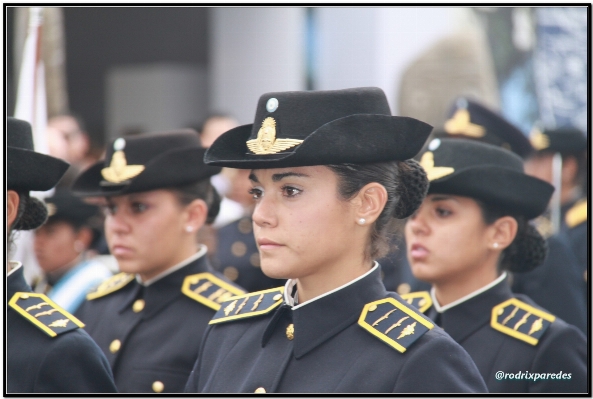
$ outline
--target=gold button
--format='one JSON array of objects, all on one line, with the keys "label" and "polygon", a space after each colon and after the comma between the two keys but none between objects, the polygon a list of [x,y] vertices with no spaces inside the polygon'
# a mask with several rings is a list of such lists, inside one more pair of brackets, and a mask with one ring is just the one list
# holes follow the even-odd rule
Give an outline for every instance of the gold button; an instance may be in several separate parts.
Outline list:
[{"label": "gold button", "polygon": [[499,309],[497,313],[499,316],[503,314],[504,313],[504,309]]},{"label": "gold button", "polygon": [[137,313],[143,310],[145,306],[145,302],[143,299],[139,299],[134,302],[132,307],[133,311]]},{"label": "gold button", "polygon": [[21,297],[21,299],[29,299],[29,295],[27,294],[22,294]]},{"label": "gold button", "polygon": [[587,270],[585,270],[584,275],[584,281],[587,282]]},{"label": "gold button", "polygon": [[238,270],[234,267],[233,266],[229,266],[224,269],[223,273],[225,276],[226,277],[232,281],[234,281],[238,278],[239,274]]},{"label": "gold button", "polygon": [[294,323],[293,325],[292,323],[288,325],[286,331],[286,335],[289,341],[294,339]]},{"label": "gold button", "polygon": [[376,310],[377,309],[377,305],[374,304],[370,306],[368,310],[371,312]]},{"label": "gold button", "polygon": [[273,298],[274,301],[278,301],[278,300],[282,299],[282,294],[276,294]]},{"label": "gold button", "polygon": [[239,221],[238,225],[238,229],[241,233],[246,234],[247,234],[251,233],[252,229],[252,223],[250,219],[248,218],[244,218]]},{"label": "gold button", "polygon": [[153,391],[157,393],[161,393],[164,389],[164,384],[160,381],[155,381],[154,383],[153,381],[152,387]]},{"label": "gold button", "polygon": [[265,388],[261,387],[257,388],[254,392],[255,393],[266,393],[266,392]]},{"label": "gold button", "polygon": [[420,300],[419,303],[419,307],[421,307],[427,304],[425,303],[427,302],[425,298],[424,298]]},{"label": "gold button", "polygon": [[121,341],[117,339],[113,341],[112,341],[109,347],[109,348],[112,353],[116,353],[121,347]]},{"label": "gold button", "polygon": [[244,242],[239,241],[237,241],[232,244],[231,249],[232,254],[236,257],[241,257],[245,255],[247,251],[247,247]]},{"label": "gold button", "polygon": [[259,253],[255,252],[257,253],[253,253],[250,257],[250,264],[255,267],[259,268],[261,266],[260,257]]},{"label": "gold button", "polygon": [[408,294],[411,290],[411,286],[407,283],[402,283],[397,287],[397,291],[399,295]]}]

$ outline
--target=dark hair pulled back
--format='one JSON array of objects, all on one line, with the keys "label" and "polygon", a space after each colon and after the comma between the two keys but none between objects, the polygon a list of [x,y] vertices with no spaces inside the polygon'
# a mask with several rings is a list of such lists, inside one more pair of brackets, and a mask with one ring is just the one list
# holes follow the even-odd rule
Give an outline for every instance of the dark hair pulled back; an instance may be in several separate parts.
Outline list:
[{"label": "dark hair pulled back", "polygon": [[547,255],[548,247],[546,241],[537,230],[524,216],[511,214],[507,211],[493,205],[484,203],[480,201],[476,201],[481,209],[484,222],[488,225],[492,224],[498,219],[505,216],[510,216],[517,220],[518,226],[517,233],[513,241],[502,253],[499,265],[499,269],[514,272],[527,272],[532,270],[541,265],[544,261]]},{"label": "dark hair pulled back", "polygon": [[369,247],[365,255],[371,259],[377,259],[386,255],[389,250],[389,236],[392,232],[393,218],[400,219],[406,218],[413,214],[421,204],[427,192],[428,186],[428,180],[424,170],[415,160],[393,161],[381,163],[363,164],[350,164],[326,165],[338,175],[338,192],[343,200],[348,200],[352,198],[366,185],[373,182],[377,182],[385,187],[388,197],[384,208],[372,227]]},{"label": "dark hair pulled back", "polygon": [[189,204],[196,199],[202,199],[207,204],[208,210],[206,221],[206,224],[212,224],[216,218],[219,212],[221,199],[220,195],[212,185],[209,179],[204,179],[204,180],[186,185],[177,187],[169,188],[176,195],[179,202],[184,206]]}]

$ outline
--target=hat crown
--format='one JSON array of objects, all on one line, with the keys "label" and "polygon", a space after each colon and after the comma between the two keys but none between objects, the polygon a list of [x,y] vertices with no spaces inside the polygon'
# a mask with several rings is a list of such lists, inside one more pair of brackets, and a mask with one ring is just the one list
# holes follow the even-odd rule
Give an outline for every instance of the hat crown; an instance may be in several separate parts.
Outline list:
[{"label": "hat crown", "polygon": [[34,151],[34,148],[32,134],[32,130],[31,126],[28,122],[11,117],[7,117],[7,146],[12,147],[24,149]]},{"label": "hat crown", "polygon": [[474,167],[499,167],[513,170],[522,173],[524,171],[522,159],[514,153],[492,145],[464,139],[434,139],[440,140],[440,144],[433,152],[434,166],[442,166],[451,167],[458,171]]},{"label": "hat crown", "polygon": [[[392,115],[385,94],[380,88],[372,87],[339,90],[317,91],[302,91],[272,92],[263,94],[260,98],[257,107],[254,121],[251,132],[250,139],[257,139],[261,128],[266,120],[270,123],[269,118],[273,118],[275,124],[276,136],[280,138],[303,139],[325,124],[344,117],[359,114]],[[273,104],[272,108],[269,104]]]},{"label": "hat crown", "polygon": [[[173,131],[154,133],[115,139],[111,141],[107,149],[105,162],[106,166],[110,165],[115,154],[117,164],[120,158],[124,157],[128,165],[145,165],[153,159],[168,151],[175,150],[195,148],[201,148],[198,133],[190,129],[181,129]],[[119,151],[123,151],[124,155]]]}]

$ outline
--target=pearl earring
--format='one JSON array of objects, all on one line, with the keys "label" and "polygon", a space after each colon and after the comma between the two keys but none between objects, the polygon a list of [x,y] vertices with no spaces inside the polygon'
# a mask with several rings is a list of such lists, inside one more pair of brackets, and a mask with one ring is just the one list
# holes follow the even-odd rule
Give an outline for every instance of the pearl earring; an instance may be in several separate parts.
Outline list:
[{"label": "pearl earring", "polygon": [[186,232],[190,233],[194,231],[192,230],[194,230],[192,226],[186,226],[186,229],[185,227]]},{"label": "pearl earring", "polygon": [[497,249],[499,246],[500,245],[496,242],[493,244],[493,248]]},{"label": "pearl earring", "polygon": [[364,225],[366,223],[366,219],[365,218],[361,218],[358,220],[358,224],[360,225]]}]

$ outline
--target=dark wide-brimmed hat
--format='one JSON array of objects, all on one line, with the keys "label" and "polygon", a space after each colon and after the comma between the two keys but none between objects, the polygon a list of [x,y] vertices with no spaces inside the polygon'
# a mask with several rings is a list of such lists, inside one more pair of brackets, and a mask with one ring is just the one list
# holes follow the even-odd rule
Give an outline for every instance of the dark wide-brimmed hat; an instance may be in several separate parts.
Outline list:
[{"label": "dark wide-brimmed hat", "polygon": [[443,126],[434,132],[434,137],[439,137],[471,139],[501,147],[513,152],[524,158],[531,154],[533,149],[528,138],[516,127],[499,114],[476,101],[463,97],[455,100],[448,114],[448,119]]},{"label": "dark wide-brimmed hat", "polygon": [[205,149],[201,147],[199,138],[197,133],[189,128],[175,131],[155,133],[116,139],[112,141],[107,149],[105,160],[97,162],[81,174],[72,185],[72,192],[76,195],[85,197],[122,195],[159,189],[177,187],[197,182],[210,177],[220,172],[222,168],[205,165],[203,161]]},{"label": "dark wide-brimmed hat", "polygon": [[85,203],[79,198],[73,195],[68,189],[63,188],[56,190],[52,196],[44,198],[48,212],[48,218],[47,223],[54,221],[65,221],[77,227],[86,226],[96,228],[101,226],[96,222],[101,219],[100,210],[98,206]]},{"label": "dark wide-brimmed hat", "polygon": [[256,169],[352,163],[371,163],[410,159],[420,151],[432,129],[430,125],[412,118],[392,116],[386,97],[381,89],[371,87],[329,91],[299,91],[266,93],[260,97],[255,114],[254,123],[237,127],[226,132],[218,138],[208,150],[204,159],[207,164],[247,169],[252,168]]},{"label": "dark wide-brimmed hat", "polygon": [[531,132],[529,138],[531,144],[537,153],[542,153],[546,152],[555,153],[560,153],[564,155],[576,155],[584,153],[587,149],[587,139],[584,133],[578,129],[570,127],[565,127],[554,129],[540,129],[536,126]]},{"label": "dark wide-brimmed hat", "polygon": [[422,155],[420,163],[424,168],[430,182],[428,193],[432,194],[436,193],[456,195],[470,197],[506,210],[513,214],[522,215],[529,219],[535,218],[544,212],[554,190],[553,186],[542,180],[524,174],[522,159],[515,154],[495,146],[470,140],[460,139],[435,138],[429,144],[427,150]]},{"label": "dark wide-brimmed hat", "polygon": [[8,180],[7,189],[26,192],[31,191],[47,191],[56,185],[69,167],[69,164],[57,158],[43,154],[34,151],[32,132],[31,126],[28,122],[14,118],[8,116],[6,129],[7,145],[7,178]]}]

